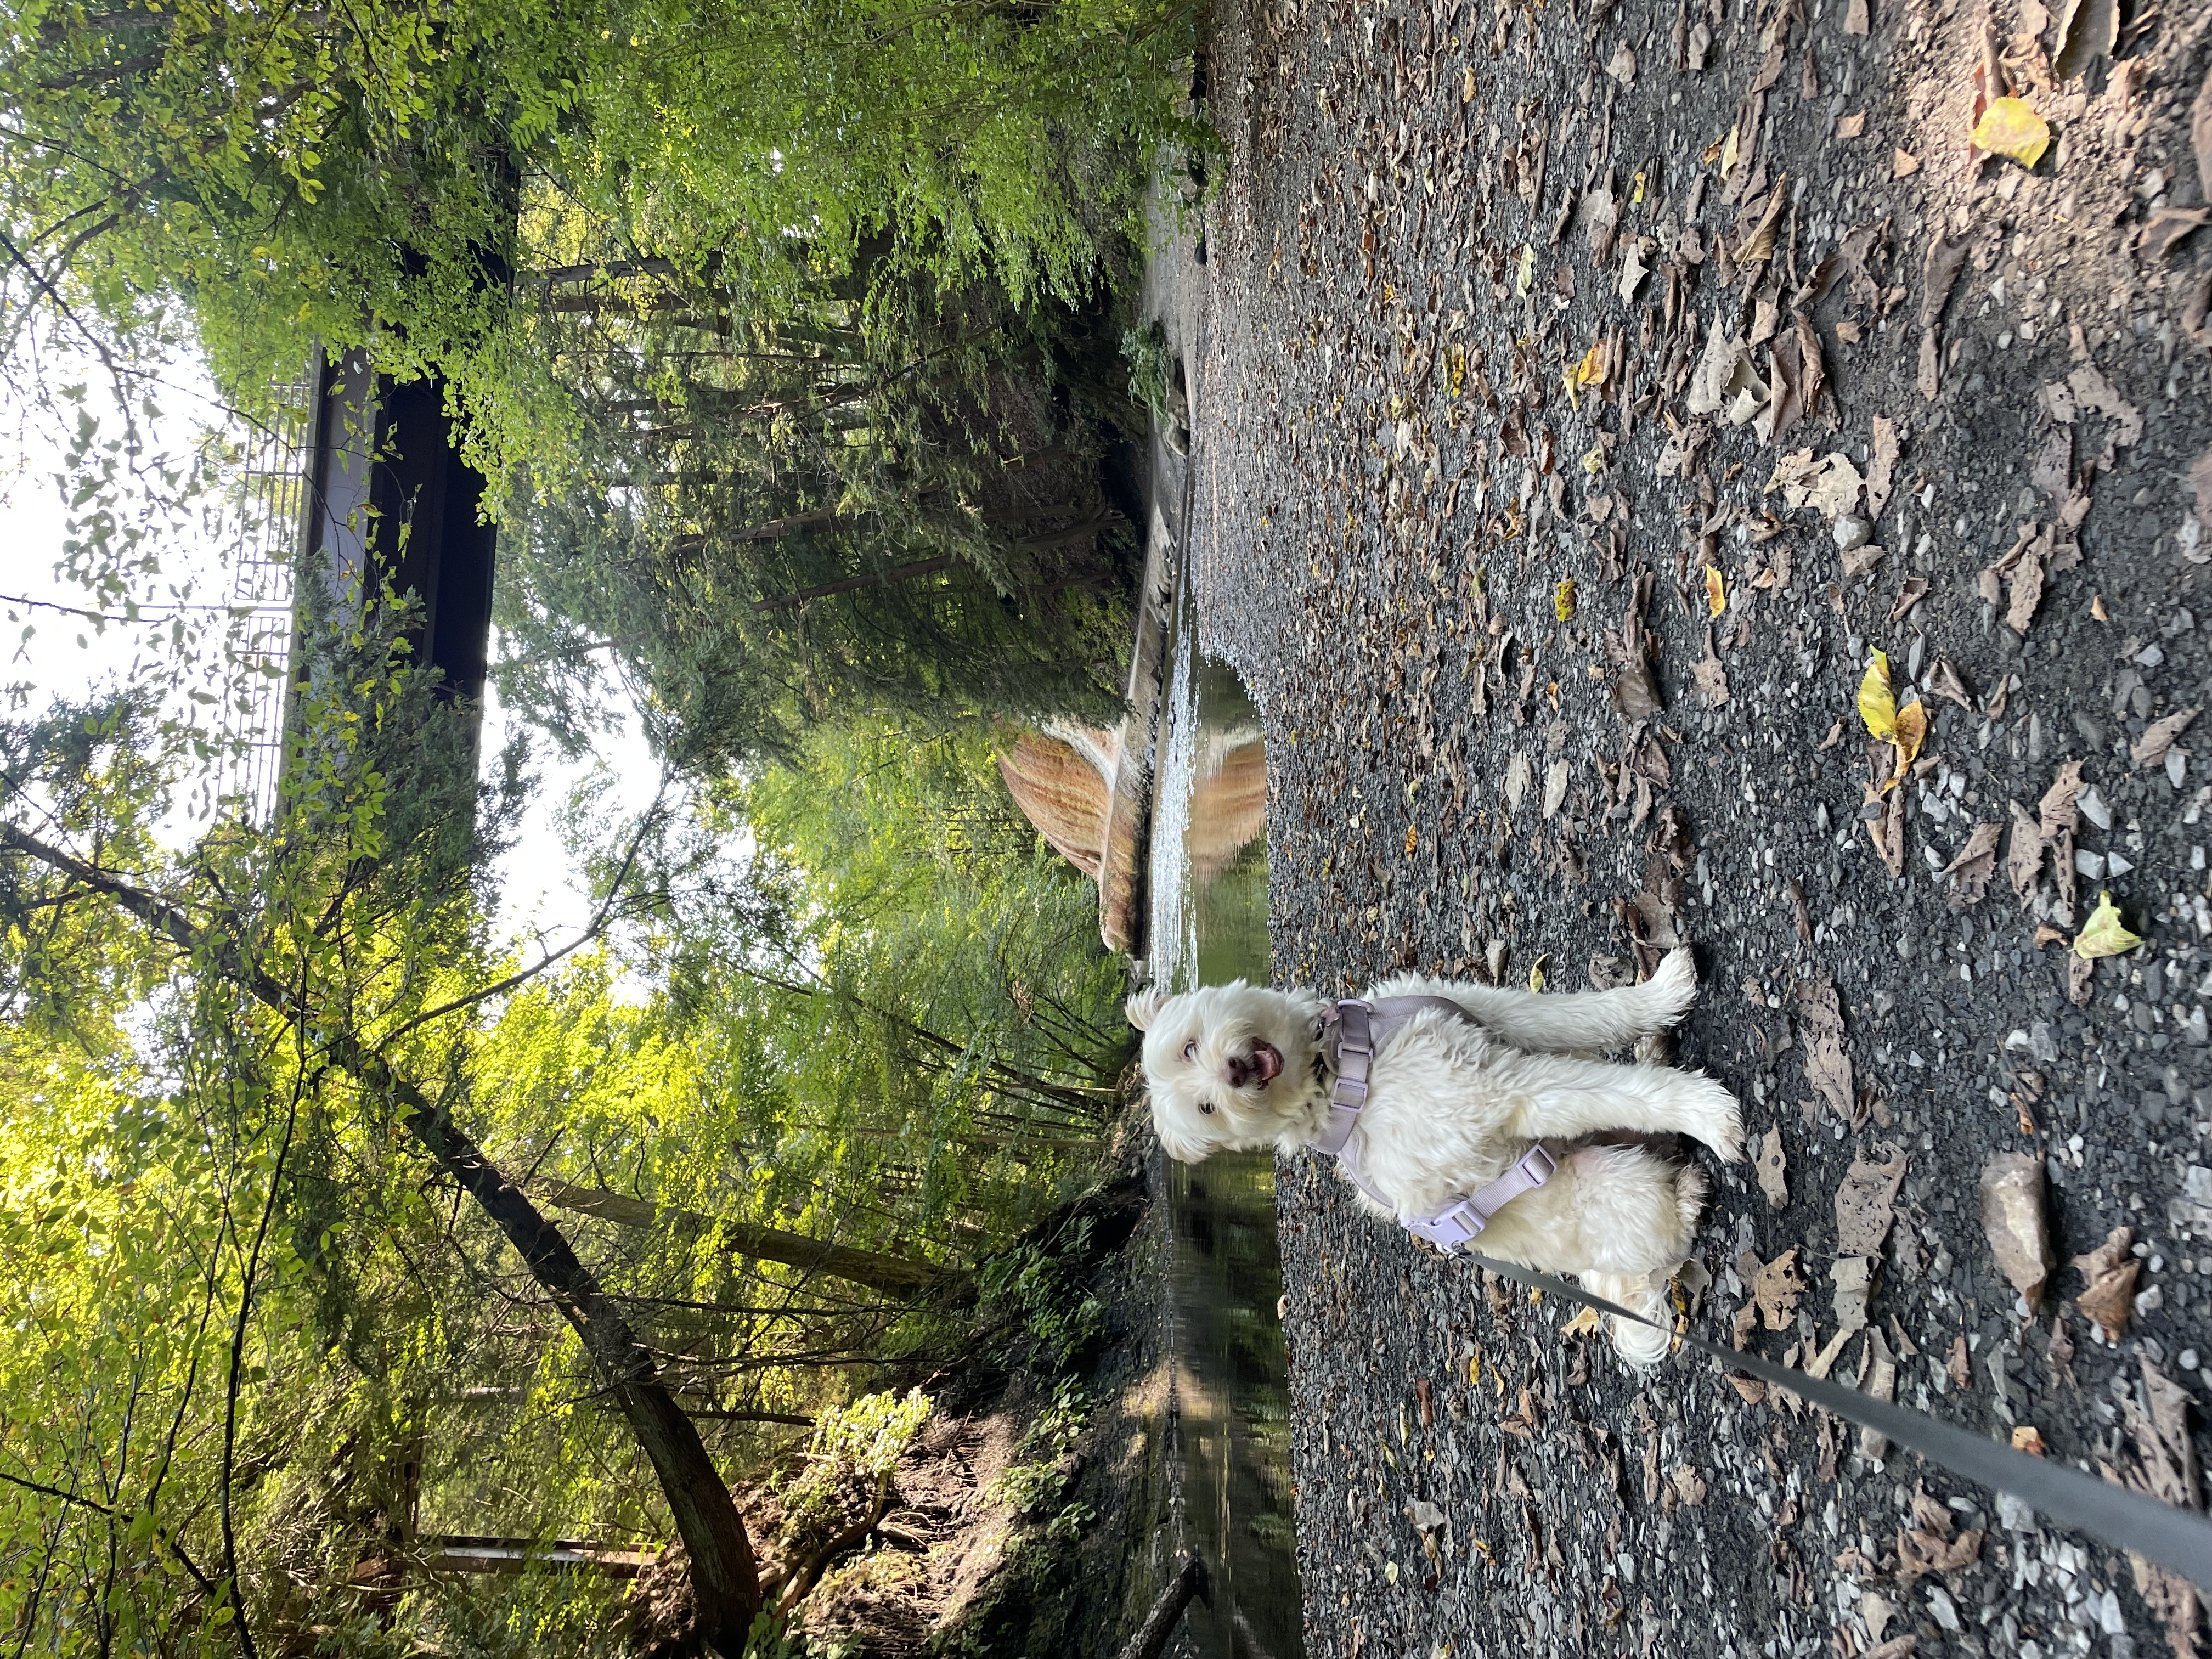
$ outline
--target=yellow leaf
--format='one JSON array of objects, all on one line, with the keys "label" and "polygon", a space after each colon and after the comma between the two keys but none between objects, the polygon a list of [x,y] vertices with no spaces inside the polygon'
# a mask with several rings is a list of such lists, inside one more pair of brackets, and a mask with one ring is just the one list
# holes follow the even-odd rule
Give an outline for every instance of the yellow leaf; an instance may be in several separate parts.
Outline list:
[{"label": "yellow leaf", "polygon": [[1544,987],[1548,960],[1548,955],[1540,955],[1530,969],[1528,977],[1528,988],[1533,993],[1540,993]]},{"label": "yellow leaf", "polygon": [[1596,1310],[1584,1306],[1574,1316],[1561,1327],[1561,1334],[1589,1336],[1596,1333],[1600,1326],[1600,1316]]},{"label": "yellow leaf", "polygon": [[2051,133],[2047,124],[2025,100],[2007,97],[1991,102],[1972,131],[1972,142],[1975,147],[2013,160],[2032,169],[2049,146]]},{"label": "yellow leaf", "polygon": [[1564,622],[1572,619],[1577,611],[1577,582],[1571,577],[1559,581],[1555,591],[1554,605],[1556,619]]},{"label": "yellow leaf", "polygon": [[1720,161],[1720,173],[1726,179],[1737,165],[1739,155],[1738,128],[1732,126],[1723,143]]},{"label": "yellow leaf", "polygon": [[1604,343],[1601,340],[1592,345],[1572,372],[1573,383],[1579,386],[1593,386],[1600,384],[1604,378]]},{"label": "yellow leaf", "polygon": [[1708,566],[1705,570],[1705,581],[1710,617],[1718,618],[1726,610],[1727,599],[1724,578],[1717,567]]},{"label": "yellow leaf", "polygon": [[1889,787],[1902,781],[1908,769],[1917,757],[1927,735],[1929,722],[1926,705],[1917,700],[1895,711],[1893,741],[1896,753],[1896,766]]},{"label": "yellow leaf", "polygon": [[1462,103],[1471,102],[1475,96],[1477,88],[1474,72],[1471,66],[1464,66],[1462,72]]},{"label": "yellow leaf", "polygon": [[2142,939],[2126,929],[2118,909],[2112,904],[2108,892],[2100,891],[2099,904],[2075,941],[2073,950],[2079,957],[2091,959],[2124,953],[2143,944]]},{"label": "yellow leaf", "polygon": [[1869,732],[1878,739],[1893,742],[1896,737],[1896,711],[1887,653],[1876,649],[1858,689],[1857,707]]},{"label": "yellow leaf", "polygon": [[1418,838],[1418,831],[1416,826],[1409,825],[1406,832],[1404,842],[1404,854],[1410,859],[1416,848]]},{"label": "yellow leaf", "polygon": [[1526,298],[1534,284],[1534,257],[1533,244],[1526,242],[1517,256],[1515,280],[1516,295]]}]

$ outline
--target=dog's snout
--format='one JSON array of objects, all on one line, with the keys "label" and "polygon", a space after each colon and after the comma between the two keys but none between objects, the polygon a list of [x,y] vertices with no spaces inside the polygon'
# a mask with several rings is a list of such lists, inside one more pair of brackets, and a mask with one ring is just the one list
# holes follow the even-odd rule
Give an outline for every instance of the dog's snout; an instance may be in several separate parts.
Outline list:
[{"label": "dog's snout", "polygon": [[1229,1054],[1224,1061],[1224,1072],[1228,1084],[1233,1089],[1241,1089],[1255,1083],[1263,1088],[1282,1070],[1281,1054],[1272,1044],[1259,1041],[1252,1044],[1246,1052]]}]

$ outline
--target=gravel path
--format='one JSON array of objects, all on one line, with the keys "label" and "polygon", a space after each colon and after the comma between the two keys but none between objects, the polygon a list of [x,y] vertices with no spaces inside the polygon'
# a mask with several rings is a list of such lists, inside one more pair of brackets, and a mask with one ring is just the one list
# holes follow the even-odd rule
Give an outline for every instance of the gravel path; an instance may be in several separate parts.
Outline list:
[{"label": "gravel path", "polygon": [[[1678,1051],[1730,1084],[1779,1167],[1717,1169],[1691,1317],[1726,1340],[1760,1270],[1807,1287],[1745,1340],[1998,1437],[2033,1428],[2052,1456],[2199,1497],[2160,1378],[2211,1400],[2212,1115],[2205,760],[2159,758],[2162,721],[2212,700],[2212,595],[2189,471],[2212,443],[2212,380],[2203,331],[2212,229],[2160,246],[2207,197],[2189,131],[2212,48],[2202,0],[2137,4],[2082,77],[2055,82],[2058,21],[2032,0],[1972,6],[1900,0],[1552,2],[1540,11],[1396,3],[1224,11],[1209,54],[1221,157],[1193,371],[1195,578],[1218,646],[1247,673],[1268,725],[1275,971],[1340,993],[1403,964],[1572,988],[1621,976],[1674,933],[1695,945],[1706,988]],[[2192,1650],[2194,1604],[2111,1552],[1689,1361],[1638,1384],[1564,1316],[1357,1216],[1334,1178],[1300,1161],[1279,1173],[1309,1650],[1315,1655],[2103,1655]],[[2008,1152],[2045,1159],[2059,1264],[2036,1321],[1990,1255],[1977,1193],[1986,1160]],[[1933,717],[1908,781],[1863,811],[1893,759],[1861,725],[1853,695],[1875,647]],[[2006,76],[2057,135],[2035,169],[1968,155],[1976,69]],[[2069,976],[2067,947],[2104,890],[2146,945]],[[2131,1229],[2100,1291],[2066,1261]],[[2075,1302],[2125,1313],[2125,1261],[2136,1262],[2132,1316],[2114,1344]],[[1851,1167],[1883,1170],[1872,1206],[1836,1206]],[[1871,1265],[1870,1330],[1835,1341]],[[2073,34],[2100,46],[2094,0]]]}]

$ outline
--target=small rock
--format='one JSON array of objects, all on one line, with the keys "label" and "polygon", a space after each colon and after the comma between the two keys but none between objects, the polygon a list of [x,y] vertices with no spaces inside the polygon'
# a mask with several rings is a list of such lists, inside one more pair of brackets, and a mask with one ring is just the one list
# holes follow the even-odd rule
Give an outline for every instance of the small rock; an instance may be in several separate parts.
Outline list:
[{"label": "small rock", "polygon": [[2103,799],[2094,785],[2084,788],[2077,798],[2076,804],[2081,815],[2087,819],[2101,831],[2110,831],[2112,821],[2112,809]]},{"label": "small rock", "polygon": [[1848,514],[1838,517],[1833,524],[1832,533],[1836,545],[1840,551],[1850,552],[1867,544],[1872,538],[1872,529],[1867,520]]},{"label": "small rock", "polygon": [[2075,853],[2075,866],[2079,874],[2091,880],[2097,880],[2104,876],[2106,860],[2103,855],[2086,848],[2079,848]]},{"label": "small rock", "polygon": [[1996,1493],[1996,1511],[1999,1523],[2008,1531],[2017,1532],[2033,1529],[2036,1524],[2035,1511],[2024,1501],[2010,1492],[2000,1492]]},{"label": "small rock", "polygon": [[2023,1152],[2000,1153],[1985,1164],[1979,1181],[1980,1217],[1999,1268],[2035,1312],[2054,1263],[2048,1224],[2044,1165],[2041,1159]]},{"label": "small rock", "polygon": [[1956,1604],[1949,1595],[1939,1586],[1931,1583],[1928,1588],[1930,1612],[1936,1624],[1947,1632],[1956,1633],[1962,1629]]},{"label": "small rock", "polygon": [[2106,872],[2110,877],[2117,878],[2130,872],[2135,868],[2131,861],[2118,852],[2113,852],[2107,854],[2105,860]]}]

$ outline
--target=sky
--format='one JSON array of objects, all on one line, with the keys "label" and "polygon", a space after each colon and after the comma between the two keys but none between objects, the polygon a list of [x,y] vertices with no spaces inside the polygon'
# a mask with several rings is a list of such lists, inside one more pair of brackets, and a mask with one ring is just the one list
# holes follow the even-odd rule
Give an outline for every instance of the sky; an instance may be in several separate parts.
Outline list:
[{"label": "sky", "polygon": [[[236,523],[210,523],[205,514],[144,510],[130,521],[157,558],[157,573],[135,580],[132,592],[144,621],[101,623],[72,613],[100,609],[100,601],[60,568],[70,518],[59,479],[82,410],[100,422],[102,434],[120,428],[120,410],[103,395],[97,366],[48,347],[40,361],[9,364],[16,373],[0,378],[0,684],[10,690],[5,710],[14,715],[155,669],[169,708],[190,713],[194,684],[214,684],[221,653],[190,653],[195,672],[176,672],[171,626],[258,629],[279,651],[289,611],[283,604],[234,607],[242,549]],[[606,792],[594,816],[639,811],[650,800],[659,772],[633,713],[624,708],[618,732],[600,739],[598,755],[566,763],[549,742],[533,742],[532,770],[538,782],[519,835],[497,869],[502,906],[495,926],[510,939],[559,945],[588,919],[591,906],[559,825],[570,791],[604,772]],[[155,387],[154,446],[173,459],[190,453],[200,433],[210,428],[251,438],[251,429],[228,414],[196,362],[173,362]],[[488,696],[483,754],[496,758],[518,722],[493,692]],[[198,831],[188,805],[167,828],[178,845]],[[70,384],[86,387],[81,404],[58,394]]]}]

